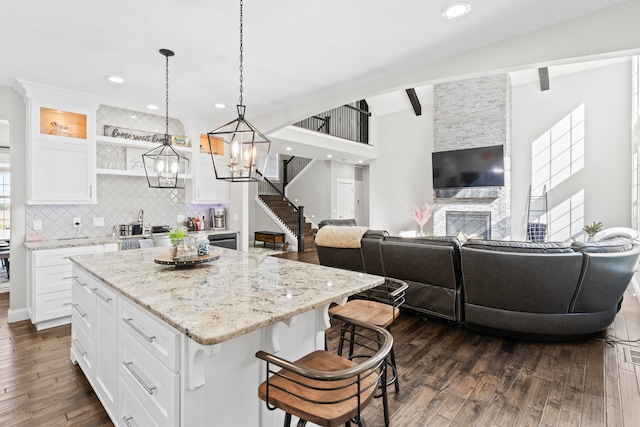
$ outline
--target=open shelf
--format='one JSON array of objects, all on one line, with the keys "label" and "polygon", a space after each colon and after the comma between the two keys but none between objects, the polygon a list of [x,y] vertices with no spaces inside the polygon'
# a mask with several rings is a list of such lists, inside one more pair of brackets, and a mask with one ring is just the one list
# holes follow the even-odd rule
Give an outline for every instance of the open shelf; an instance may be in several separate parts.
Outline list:
[{"label": "open shelf", "polygon": [[[96,140],[98,143],[107,144],[115,146],[129,147],[145,149],[151,150],[157,147],[162,144],[153,143],[142,141],[137,141],[118,138],[110,137],[109,136],[97,135]],[[190,147],[185,147],[173,145],[172,146],[175,150],[180,152],[191,153],[193,149]]]}]

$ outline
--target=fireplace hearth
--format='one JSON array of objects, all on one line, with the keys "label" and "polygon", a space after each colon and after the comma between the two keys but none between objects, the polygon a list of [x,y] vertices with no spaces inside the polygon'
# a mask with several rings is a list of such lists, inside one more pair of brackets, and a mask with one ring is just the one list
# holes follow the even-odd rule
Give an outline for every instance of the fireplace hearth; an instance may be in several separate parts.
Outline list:
[{"label": "fireplace hearth", "polygon": [[491,240],[491,212],[471,211],[446,211],[446,235],[460,238],[465,240],[471,238]]}]

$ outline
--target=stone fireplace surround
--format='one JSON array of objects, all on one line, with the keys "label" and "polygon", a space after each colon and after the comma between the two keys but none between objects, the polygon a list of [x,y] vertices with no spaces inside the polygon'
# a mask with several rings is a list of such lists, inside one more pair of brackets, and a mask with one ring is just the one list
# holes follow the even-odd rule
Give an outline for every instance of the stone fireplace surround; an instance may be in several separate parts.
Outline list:
[{"label": "stone fireplace surround", "polygon": [[446,211],[446,235],[451,236],[466,236],[465,240],[468,238],[474,238],[486,240],[491,240],[491,212],[487,211]]},{"label": "stone fireplace surround", "polygon": [[504,161],[505,185],[501,187],[439,191],[434,191],[433,234],[437,236],[447,235],[447,212],[487,212],[491,219],[489,237],[495,240],[509,240],[511,225],[511,160],[511,83],[508,74],[498,74],[442,83],[434,85],[434,152],[480,147],[500,144],[504,145]]}]

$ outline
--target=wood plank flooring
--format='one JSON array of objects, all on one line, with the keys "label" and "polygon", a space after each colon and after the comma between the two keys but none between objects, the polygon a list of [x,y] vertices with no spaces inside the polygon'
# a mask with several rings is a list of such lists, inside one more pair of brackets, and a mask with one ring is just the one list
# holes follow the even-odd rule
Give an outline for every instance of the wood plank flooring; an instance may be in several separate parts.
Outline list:
[{"label": "wood plank flooring", "polygon": [[[427,320],[410,313],[403,313],[392,329],[402,390],[389,394],[392,426],[594,426],[640,426],[640,366],[629,362],[629,350],[640,350],[637,343],[607,344],[601,339],[569,343],[543,343],[508,340],[469,332],[444,322]],[[38,332],[29,321],[7,324],[8,292],[0,295],[0,426],[112,426],[107,416],[80,369],[71,363],[69,357],[70,326],[63,326]],[[629,288],[620,312],[607,332],[621,340],[640,339],[640,304]],[[383,426],[381,400],[375,399],[365,412],[368,427]],[[289,253],[280,256],[317,263],[317,255],[313,253]],[[334,348],[338,331],[333,326],[327,333],[330,348]]]},{"label": "wood plank flooring", "polygon": [[[403,313],[392,329],[402,390],[397,394],[391,393],[390,405],[392,426],[594,426],[625,427],[640,426],[640,365],[628,362],[629,349],[640,352],[640,343],[627,341],[640,340],[640,303],[631,285],[615,321],[601,338],[567,343],[548,343],[511,340],[468,332],[449,323],[423,318],[407,312]],[[383,427],[381,403],[378,398],[365,412],[368,427]],[[276,256],[304,262],[318,263],[317,253],[307,252],[300,254],[292,252]],[[333,327],[327,334],[330,348],[334,348],[338,332]],[[606,334],[617,337],[618,341],[608,338]]]}]

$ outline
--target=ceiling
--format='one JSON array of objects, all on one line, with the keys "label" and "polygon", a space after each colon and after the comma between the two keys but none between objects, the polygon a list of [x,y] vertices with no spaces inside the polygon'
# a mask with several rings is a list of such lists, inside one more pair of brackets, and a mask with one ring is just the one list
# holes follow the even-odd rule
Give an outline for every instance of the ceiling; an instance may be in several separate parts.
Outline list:
[{"label": "ceiling", "polygon": [[[149,103],[161,107],[155,114],[164,115],[165,81],[165,58],[157,51],[163,47],[176,52],[169,62],[170,115],[179,119],[191,116],[204,119],[214,127],[235,118],[239,92],[239,0],[114,0],[97,2],[76,0],[4,1],[0,7],[0,45],[3,56],[0,66],[0,84],[11,85],[16,78],[101,96],[103,104],[145,112]],[[244,102],[247,107],[247,118],[276,111],[283,111],[332,91],[340,91],[452,55],[483,46],[616,4],[623,0],[468,0],[472,6],[470,14],[455,20],[443,20],[441,13],[448,0],[405,0],[398,2],[375,0],[326,0],[318,3],[305,0],[244,0]],[[106,78],[116,74],[126,81],[121,84],[110,83]],[[227,109],[215,109],[215,103],[227,104]]]}]

